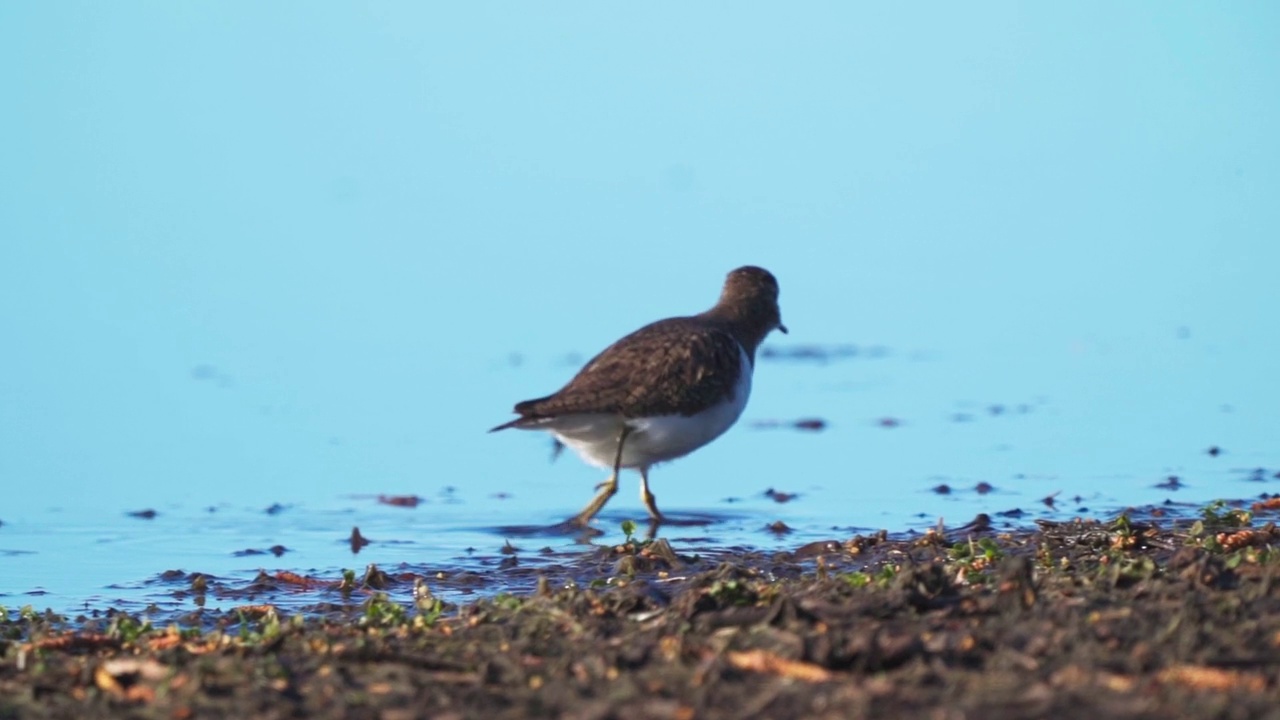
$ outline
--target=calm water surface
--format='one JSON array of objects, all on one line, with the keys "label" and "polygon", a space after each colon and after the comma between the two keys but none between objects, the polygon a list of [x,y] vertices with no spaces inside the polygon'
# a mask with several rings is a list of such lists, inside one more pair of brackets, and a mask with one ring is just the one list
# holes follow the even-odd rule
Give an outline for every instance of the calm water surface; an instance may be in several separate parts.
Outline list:
[{"label": "calm water surface", "polygon": [[[881,528],[904,532],[944,522],[954,527],[985,511],[1006,525],[1115,512],[1126,505],[1197,502],[1280,491],[1280,464],[1271,435],[1280,401],[1228,372],[1212,398],[1167,391],[1197,382],[1204,356],[1219,357],[1192,338],[1172,332],[1159,348],[1112,348],[1105,359],[1072,349],[1036,360],[1045,380],[1039,391],[995,392],[1007,378],[994,360],[949,358],[942,351],[909,353],[871,345],[849,357],[812,360],[811,347],[772,345],[773,357],[761,357],[753,402],[735,430],[694,456],[658,468],[652,477],[662,507],[682,523],[660,530],[682,553],[731,546],[789,549],[813,540],[838,539]],[[508,540],[528,556],[542,550],[585,551],[580,539],[535,532],[574,513],[589,497],[600,475],[568,454],[552,465],[550,442],[540,433],[488,434],[473,426],[457,433],[455,451],[476,461],[439,460],[450,472],[425,470],[415,481],[352,479],[352,494],[313,490],[304,479],[251,489],[229,483],[186,490],[158,484],[139,502],[78,502],[76,497],[35,496],[5,515],[0,537],[6,580],[0,603],[69,610],[148,605],[182,610],[159,573],[180,569],[244,583],[260,570],[288,570],[336,579],[344,567],[360,570],[368,563],[418,572],[495,569]],[[513,364],[509,358],[475,370],[475,385],[549,387],[571,370],[559,358]],[[631,474],[597,523],[604,543],[622,541],[621,520],[645,517]],[[1101,399],[1090,378],[1105,377],[1112,384],[1121,373],[1130,379]],[[417,495],[417,507],[388,506],[379,494]],[[347,540],[354,526],[373,543],[354,555]],[[986,392],[963,393],[952,385],[957,377]],[[796,429],[799,420],[822,420],[822,430]],[[779,520],[793,530],[781,536],[765,528]],[[192,377],[192,393],[204,392],[208,378]],[[338,457],[349,450],[340,443],[322,449]],[[779,504],[769,490],[798,496]],[[150,509],[157,513],[150,519],[125,513]],[[492,589],[504,587],[500,571]]]}]

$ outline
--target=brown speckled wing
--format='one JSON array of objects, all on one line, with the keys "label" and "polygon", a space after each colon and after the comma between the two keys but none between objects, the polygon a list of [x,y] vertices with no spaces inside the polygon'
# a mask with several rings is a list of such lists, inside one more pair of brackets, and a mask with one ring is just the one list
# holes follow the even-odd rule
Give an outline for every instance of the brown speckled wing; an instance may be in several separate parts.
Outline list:
[{"label": "brown speckled wing", "polygon": [[739,342],[726,330],[698,318],[673,318],[649,325],[618,341],[595,357],[561,390],[550,396],[516,404],[515,409],[525,421],[577,413],[617,413],[628,418],[678,414],[688,416],[706,409],[731,393],[741,371],[742,357]]}]

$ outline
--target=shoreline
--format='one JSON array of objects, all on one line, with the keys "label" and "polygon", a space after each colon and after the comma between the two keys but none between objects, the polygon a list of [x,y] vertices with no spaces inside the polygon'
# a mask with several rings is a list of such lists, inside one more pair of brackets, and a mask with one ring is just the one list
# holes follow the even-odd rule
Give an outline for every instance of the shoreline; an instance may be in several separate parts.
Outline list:
[{"label": "shoreline", "polygon": [[[504,593],[453,606],[430,593],[454,582],[378,570],[336,579],[264,574],[244,589],[244,603],[188,625],[155,626],[124,612],[74,620],[8,608],[0,626],[0,717],[79,717],[123,714],[175,718],[236,714],[243,717],[673,717],[1046,717],[1260,717],[1280,706],[1280,532],[1274,522],[1280,502],[1208,505],[1196,521],[1139,516],[1037,523],[1038,527],[1001,533],[978,524],[901,538],[882,533],[776,552],[677,552],[660,536],[581,553],[578,582],[533,575],[528,592]],[[318,601],[305,613],[284,613],[269,599],[284,592],[314,592]]]}]

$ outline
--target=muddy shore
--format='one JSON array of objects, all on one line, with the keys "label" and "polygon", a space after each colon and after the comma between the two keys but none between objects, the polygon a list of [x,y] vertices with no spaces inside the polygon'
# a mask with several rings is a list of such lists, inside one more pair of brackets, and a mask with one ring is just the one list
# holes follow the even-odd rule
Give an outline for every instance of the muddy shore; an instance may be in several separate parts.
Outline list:
[{"label": "muddy shore", "polygon": [[[1280,532],[1272,521],[1280,504],[1273,500],[1210,505],[1198,520],[1166,521],[1155,511],[996,533],[981,516],[968,526],[902,537],[879,534],[814,543],[783,553],[684,551],[661,538],[584,550],[575,565],[531,579],[529,591],[450,605],[432,594],[459,578],[377,570],[335,579],[266,572],[242,591],[245,603],[217,614],[200,610],[162,626],[121,612],[74,618],[7,607],[0,623],[0,719],[48,717],[437,718],[787,718],[910,717],[955,718],[1086,717],[1097,718],[1280,717]],[[303,612],[284,613],[271,598],[287,591],[313,593],[317,601]],[[206,578],[184,578],[193,597],[210,591]]]}]

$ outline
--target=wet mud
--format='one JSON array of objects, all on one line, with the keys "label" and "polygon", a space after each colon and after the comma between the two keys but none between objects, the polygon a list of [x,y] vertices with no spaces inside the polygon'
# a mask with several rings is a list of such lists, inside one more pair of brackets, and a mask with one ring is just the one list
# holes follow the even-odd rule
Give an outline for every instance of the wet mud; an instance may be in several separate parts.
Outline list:
[{"label": "wet mud", "polygon": [[[166,580],[192,609],[157,622],[110,611],[79,618],[8,608],[0,624],[0,718],[91,717],[655,718],[824,717],[1039,718],[1280,717],[1280,559],[1279,500],[1255,502],[1218,503],[1174,521],[1156,507],[1104,519],[1047,522],[1014,532],[998,532],[984,515],[963,527],[897,536],[881,533],[805,543],[782,553],[685,545],[658,535],[558,555],[512,545],[491,570],[458,572],[374,568],[340,577],[313,577],[280,570],[240,584],[179,572]],[[476,594],[464,603],[441,599],[462,589]],[[204,611],[210,597],[232,609]]]}]

